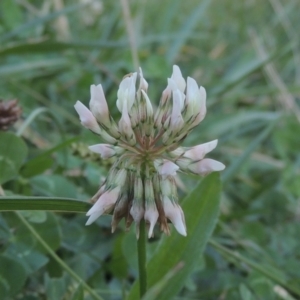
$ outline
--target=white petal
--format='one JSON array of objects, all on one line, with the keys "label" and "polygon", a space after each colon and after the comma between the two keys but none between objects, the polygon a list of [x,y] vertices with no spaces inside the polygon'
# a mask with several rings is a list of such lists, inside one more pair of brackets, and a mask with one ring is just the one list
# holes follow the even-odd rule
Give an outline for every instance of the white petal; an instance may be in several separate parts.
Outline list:
[{"label": "white petal", "polygon": [[214,171],[221,171],[225,169],[225,165],[222,163],[215,160],[206,158],[206,159],[201,160],[198,162],[190,165],[189,168],[191,171],[197,174],[204,175],[208,174]]},{"label": "white petal", "polygon": [[89,146],[88,148],[92,151],[96,153],[99,153],[103,159],[109,158],[115,155],[116,151],[115,153],[114,147],[108,144],[97,144],[95,145]]},{"label": "white petal", "polygon": [[146,221],[150,222],[148,234],[148,238],[151,238],[153,234],[153,230],[156,223],[159,215],[156,207],[155,204],[152,206],[147,207],[147,202],[146,205],[146,209],[144,217]]},{"label": "white petal", "polygon": [[90,89],[91,95],[91,99],[89,104],[91,110],[93,114],[99,122],[105,123],[109,122],[109,112],[107,104],[103,90],[101,84],[97,85],[91,85]]},{"label": "white petal", "polygon": [[141,204],[136,202],[138,201],[133,201],[133,204],[130,210],[130,214],[133,218],[136,224],[136,234],[137,240],[139,237],[139,225],[141,220],[144,216],[144,208],[140,205]]},{"label": "white petal", "polygon": [[120,191],[120,187],[117,187],[113,189],[102,194],[95,204],[92,207],[87,213],[86,215],[92,217],[88,219],[87,225],[89,225],[93,222],[100,216],[104,213],[112,209],[112,208],[115,204],[119,196]]},{"label": "white petal", "polygon": [[186,119],[188,119],[193,116],[197,116],[193,123],[193,127],[199,124],[204,118],[206,114],[206,92],[203,86],[199,90],[198,85],[196,82],[193,78],[188,77],[187,82],[187,94],[186,98],[187,108]]},{"label": "white petal", "polygon": [[187,158],[189,158],[193,160],[201,160],[205,155],[211,151],[217,146],[218,140],[213,140],[213,141],[195,146],[191,148],[186,151],[185,152],[183,156]]},{"label": "white petal", "polygon": [[166,217],[171,220],[171,221],[176,229],[181,235],[185,236],[187,235],[185,221],[183,212],[181,208],[178,204],[172,202],[168,197],[164,196],[163,199],[163,206]]},{"label": "white petal", "polygon": [[134,102],[136,94],[136,84],[137,72],[133,73],[131,77],[131,81],[129,89],[127,104],[128,106],[128,110],[129,112]]},{"label": "white petal", "polygon": [[176,164],[168,160],[164,160],[164,162],[162,166],[161,165],[160,173],[163,177],[172,176],[176,176],[176,172],[179,168]]},{"label": "white petal", "polygon": [[144,208],[142,206],[138,205],[137,206],[134,202],[130,210],[130,213],[136,223],[139,223],[142,218],[143,218],[144,214]]},{"label": "white petal", "polygon": [[79,101],[78,100],[74,106],[74,107],[78,114],[80,118],[81,124],[85,127],[91,130],[96,133],[100,134],[101,132],[101,130],[98,124],[96,119],[90,110],[83,104]]},{"label": "white petal", "polygon": [[171,129],[177,132],[178,131],[183,127],[184,123],[181,113],[181,108],[183,107],[184,101],[184,100],[179,90],[175,90],[177,91],[173,91],[173,104],[171,118]]},{"label": "white petal", "polygon": [[100,212],[102,211],[97,211],[99,212],[94,212],[94,213],[90,215],[85,225],[87,226],[91,224],[104,213]]},{"label": "white petal", "polygon": [[144,98],[146,101],[146,106],[147,116],[152,116],[153,114],[153,108],[150,100],[148,96],[144,90],[142,90],[142,95],[143,93]]},{"label": "white petal", "polygon": [[135,86],[136,82],[137,74],[136,72],[132,74],[131,74],[123,79],[120,84],[119,89],[117,94],[118,98],[117,102],[117,106],[120,112],[124,111],[123,110],[124,102],[126,102],[127,108],[129,110],[130,110],[132,106],[135,99],[135,94],[136,90]]},{"label": "white petal", "polygon": [[189,77],[187,79],[187,86],[186,99],[188,104],[192,104],[193,105],[198,102],[200,98],[200,94],[198,85],[196,81],[193,78]]},{"label": "white petal", "polygon": [[146,80],[144,79],[142,70],[143,69],[139,68],[140,82],[139,86],[139,90],[142,90],[147,91],[148,87],[148,84]]},{"label": "white petal", "polygon": [[171,77],[175,82],[178,88],[181,92],[184,92],[186,85],[185,79],[183,77],[179,67],[176,65],[174,65],[173,68],[173,72]]},{"label": "white petal", "polygon": [[127,139],[128,140],[132,142],[133,145],[135,142],[135,137],[134,133],[132,129],[131,123],[128,112],[127,105],[127,101],[126,99],[123,103],[122,117],[121,118],[119,122],[119,132],[124,135]]}]

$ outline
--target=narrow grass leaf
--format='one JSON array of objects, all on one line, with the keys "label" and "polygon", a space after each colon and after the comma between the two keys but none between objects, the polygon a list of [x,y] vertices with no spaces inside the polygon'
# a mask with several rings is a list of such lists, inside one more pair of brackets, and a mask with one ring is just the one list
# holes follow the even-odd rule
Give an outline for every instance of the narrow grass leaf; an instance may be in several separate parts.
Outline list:
[{"label": "narrow grass leaf", "polygon": [[89,2],[85,2],[87,3],[83,3],[72,5],[61,10],[50,13],[45,16],[37,18],[26,23],[1,36],[0,37],[0,41],[3,42],[8,40],[31,28],[36,28],[37,25],[43,24],[56,18],[60,16],[61,15],[71,13],[83,8],[85,6],[91,3]]},{"label": "narrow grass leaf", "polygon": [[276,121],[274,121],[263,131],[251,142],[242,155],[238,158],[229,166],[228,166],[222,174],[222,177],[223,183],[228,182],[247,160],[253,151],[267,138],[274,128],[276,124]]},{"label": "narrow grass leaf", "polygon": [[169,50],[166,57],[169,62],[172,63],[175,59],[180,51],[181,47],[184,45],[191,34],[194,28],[197,24],[205,12],[210,0],[204,0],[192,11],[190,16],[187,19],[178,35],[177,39],[174,42],[169,48]]},{"label": "narrow grass leaf", "polygon": [[256,262],[242,255],[236,251],[230,250],[220,244],[216,240],[210,239],[209,244],[219,252],[221,253],[224,258],[230,261],[234,260],[239,263],[245,264],[254,270],[262,274],[273,281],[279,284],[292,293],[300,297],[300,289],[299,285],[292,282],[292,278],[290,278],[281,270],[273,266],[269,266],[263,263]]},{"label": "narrow grass leaf", "polygon": [[5,211],[28,210],[42,210],[46,211],[67,212],[78,212],[85,213],[91,206],[91,204],[87,202],[74,199],[53,197],[0,197],[0,211]]}]

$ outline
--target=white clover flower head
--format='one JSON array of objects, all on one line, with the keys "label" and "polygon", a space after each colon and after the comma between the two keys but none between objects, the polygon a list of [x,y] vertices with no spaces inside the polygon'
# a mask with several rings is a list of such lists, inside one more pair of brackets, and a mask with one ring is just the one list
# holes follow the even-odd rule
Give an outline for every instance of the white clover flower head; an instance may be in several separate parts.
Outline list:
[{"label": "white clover flower head", "polygon": [[165,90],[163,91],[158,108],[154,111],[147,93],[148,85],[140,68],[138,73],[133,73],[124,77],[119,86],[116,105],[121,114],[120,120],[117,124],[110,115],[104,93],[101,85],[91,85],[91,91],[90,110],[79,101],[75,104],[75,108],[80,118],[82,125],[99,135],[107,143],[90,146],[90,150],[99,154],[104,159],[112,159],[113,163],[106,180],[92,199],[97,201],[87,213],[89,218],[86,224],[90,224],[103,214],[112,212],[112,232],[114,232],[120,220],[124,217],[127,230],[133,222],[136,222],[137,239],[139,235],[139,224],[143,218],[149,225],[148,238],[152,237],[156,223],[160,224],[160,228],[166,235],[170,233],[168,219],[172,222],[176,230],[183,236],[188,235],[183,211],[178,203],[176,177],[178,172],[202,175],[222,170],[226,167],[220,162],[204,157],[217,146],[217,140],[191,147],[179,147],[182,142],[195,126],[202,121],[206,113],[206,93],[203,87],[199,87],[195,80],[190,77],[185,81],[178,66],[173,66],[173,72]]}]

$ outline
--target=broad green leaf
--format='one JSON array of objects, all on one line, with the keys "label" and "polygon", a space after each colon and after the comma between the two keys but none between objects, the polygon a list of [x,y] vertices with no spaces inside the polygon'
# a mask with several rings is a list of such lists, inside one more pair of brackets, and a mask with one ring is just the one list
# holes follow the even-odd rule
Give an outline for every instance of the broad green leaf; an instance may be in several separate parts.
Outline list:
[{"label": "broad green leaf", "polygon": [[21,211],[22,215],[29,221],[32,223],[41,223],[45,222],[47,218],[47,214],[46,211],[32,211],[24,210],[26,211]]},{"label": "broad green leaf", "polygon": [[66,277],[67,276],[63,276],[59,278],[52,278],[47,274],[46,274],[44,279],[44,283],[46,295],[48,300],[59,300],[64,298],[64,294],[65,294],[67,290]]},{"label": "broad green leaf", "polygon": [[149,290],[147,292],[143,297],[142,300],[153,300],[160,299],[161,295],[162,292],[166,285],[168,285],[171,278],[178,272],[180,272],[180,270],[183,266],[184,264],[182,263],[180,263],[172,269],[157,283]]},{"label": "broad green leaf", "polygon": [[39,158],[32,160],[31,160],[24,165],[21,169],[20,171],[21,175],[27,178],[32,177],[38,175],[51,168],[53,164],[53,159],[50,157],[39,157]]},{"label": "broad green leaf", "polygon": [[[26,271],[27,275],[31,275],[38,270],[47,264],[49,260],[48,256],[37,251],[25,244],[21,241],[14,240],[14,243],[10,243],[8,247],[5,252],[6,256],[11,258],[18,262],[23,266]],[[15,237],[11,237],[12,240]]]},{"label": "broad green leaf", "polygon": [[22,23],[23,16],[20,7],[15,0],[2,0],[0,4],[1,11],[3,12],[1,15],[3,21],[7,28],[12,29],[16,27],[21,23]]},{"label": "broad green leaf", "polygon": [[16,196],[12,197],[0,197],[0,211],[5,211],[28,210],[41,210],[63,212],[86,212],[91,206],[91,204],[87,202],[74,199],[54,197],[19,197]]},{"label": "broad green leaf", "polygon": [[252,294],[248,288],[244,284],[240,284],[239,289],[240,295],[242,300],[251,300],[253,299]]},{"label": "broad green leaf", "polygon": [[21,171],[22,176],[29,177],[31,177],[40,174],[47,169],[51,167],[53,160],[50,156],[52,154],[68,146],[77,140],[78,140],[78,136],[73,138],[69,139],[54,147],[50,149],[45,151],[39,155],[29,160],[22,166]]},{"label": "broad green leaf", "polygon": [[[41,223],[32,223],[31,225],[35,230],[44,240],[53,251],[57,250],[60,245],[61,241],[61,232],[56,215],[50,212],[47,212],[47,218],[45,222]],[[10,226],[14,226],[15,229],[14,236],[16,242],[24,244],[38,252],[47,254],[47,252],[41,244],[37,242],[34,236],[32,235],[15,214],[11,215],[9,220]]]},{"label": "broad green leaf", "polygon": [[84,296],[83,289],[82,285],[78,285],[78,286],[71,297],[71,300],[84,300]]},{"label": "broad green leaf", "polygon": [[77,197],[76,186],[74,183],[64,176],[59,175],[55,174],[51,175],[47,175],[41,174],[30,179],[30,183],[34,190],[38,192],[39,195],[42,195],[52,197],[52,196],[70,198],[75,198]]},{"label": "broad green leaf", "polygon": [[[171,236],[163,238],[161,243],[156,252],[147,264],[148,274],[148,289],[152,287],[156,284],[173,268],[181,262],[185,265],[180,272],[172,277],[167,285],[161,293],[160,299],[171,299],[180,291],[189,275],[193,272],[195,266],[195,262],[202,254],[206,244],[215,226],[219,212],[220,190],[220,185],[219,174],[214,173],[202,180],[192,193],[185,198],[182,207],[185,214],[188,235],[185,237],[180,236],[177,232],[173,231]],[[127,299],[138,299],[138,280],[131,290]]]},{"label": "broad green leaf", "polygon": [[[7,257],[4,255],[0,255],[0,291],[3,291],[3,287],[5,287],[4,290],[4,294],[6,293],[7,295],[12,296],[16,294],[23,286],[25,284],[26,276],[26,272],[23,266],[22,265],[11,258]],[[3,299],[2,296],[1,299]]]},{"label": "broad green leaf", "polygon": [[24,141],[20,138],[11,133],[7,132],[2,132],[0,135],[0,185],[14,178],[18,175],[18,171],[27,156],[28,149]]},{"label": "broad green leaf", "polygon": [[124,234],[120,234],[117,238],[114,243],[114,246],[112,254],[112,259],[110,263],[109,264],[109,269],[113,275],[117,278],[121,279],[125,279],[127,276],[128,269],[127,262],[124,256],[122,249],[122,245],[124,237]]}]

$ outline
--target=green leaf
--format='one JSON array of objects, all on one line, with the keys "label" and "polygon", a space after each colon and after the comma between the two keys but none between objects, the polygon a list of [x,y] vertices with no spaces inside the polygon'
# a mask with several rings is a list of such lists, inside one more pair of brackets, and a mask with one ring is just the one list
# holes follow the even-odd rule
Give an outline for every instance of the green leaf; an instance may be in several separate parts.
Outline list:
[{"label": "green leaf", "polygon": [[[36,231],[39,235],[43,237],[44,240],[53,251],[57,250],[60,245],[61,241],[61,232],[57,218],[55,214],[47,212],[47,218],[45,222],[41,223],[32,223],[31,225]],[[33,249],[41,253],[48,253],[38,242],[37,244],[35,237],[33,236],[16,216],[14,213],[9,220],[10,225],[14,226],[15,230],[14,235],[15,241],[22,244],[27,245],[29,249]]]},{"label": "green leaf", "polygon": [[0,133],[0,185],[14,178],[18,175],[18,171],[27,156],[28,149],[24,141],[20,138],[11,133],[7,132],[2,132],[4,133]]},{"label": "green leaf", "polygon": [[112,259],[109,264],[109,269],[113,275],[117,278],[121,279],[125,279],[127,277],[128,271],[127,261],[126,260],[122,250],[122,245],[124,237],[124,234],[120,234],[115,241],[113,250],[112,255]]},{"label": "green leaf", "polygon": [[77,197],[76,186],[74,183],[65,177],[60,175],[55,174],[51,175],[44,175],[42,174],[31,178],[30,183],[33,188],[37,191],[39,195],[42,195],[51,197],[53,196],[69,198],[73,198]]},{"label": "green leaf", "polygon": [[[148,288],[152,287],[156,284],[173,268],[181,261],[184,265],[183,269],[171,278],[168,284],[161,293],[160,299],[171,299],[180,291],[188,277],[193,271],[195,266],[195,262],[203,252],[206,244],[215,226],[219,212],[220,186],[219,174],[215,173],[204,178],[193,192],[185,198],[182,207],[185,214],[188,236],[184,237],[180,236],[177,232],[173,232],[171,236],[163,238],[161,243],[156,252],[147,264],[148,274]],[[138,282],[135,283],[127,299],[138,299]]]},{"label": "green leaf", "polygon": [[239,289],[240,295],[242,300],[251,300],[253,299],[252,294],[248,288],[243,284],[240,284]]},{"label": "green leaf", "polygon": [[[19,263],[10,258],[3,255],[0,255],[0,291],[4,291],[4,295],[6,294],[10,296],[14,295],[22,288],[25,283],[26,277],[26,272],[23,266]],[[1,297],[3,300],[3,293]]]},{"label": "green leaf", "polygon": [[191,14],[187,17],[185,22],[172,45],[170,46],[169,51],[168,51],[166,56],[168,61],[170,62],[174,62],[183,45],[185,45],[191,33],[195,27],[206,11],[208,5],[210,1],[211,0],[204,0],[206,1],[201,1],[199,5],[196,8],[192,10]]},{"label": "green leaf", "polygon": [[50,13],[46,15],[32,20],[16,28],[9,32],[4,34],[5,35],[0,36],[0,39],[2,42],[11,39],[11,38],[16,36],[31,28],[36,28],[37,25],[43,24],[56,18],[61,15],[66,14],[68,14],[78,10],[89,4],[88,2],[86,3],[75,4],[64,8],[64,9]]},{"label": "green leaf", "polygon": [[82,285],[79,285],[71,297],[71,300],[84,300],[84,296],[83,289]]},{"label": "green leaf", "polygon": [[63,142],[54,147],[47,150],[35,157],[30,160],[29,160],[22,166],[21,171],[22,176],[29,177],[31,177],[40,174],[47,169],[51,167],[53,163],[53,159],[49,156],[52,154],[68,146],[77,140],[78,140],[79,137],[74,137]]},{"label": "green leaf", "polygon": [[63,296],[66,292],[67,288],[66,281],[66,276],[63,276],[59,278],[52,278],[47,274],[46,274],[44,279],[44,283],[46,295],[48,300],[60,300],[64,298]]},{"label": "green leaf", "polygon": [[0,211],[5,211],[28,210],[43,210],[61,212],[86,212],[91,206],[91,204],[87,202],[74,199],[54,197],[18,197],[0,197]]},{"label": "green leaf", "polygon": [[1,15],[3,21],[6,26],[10,29],[12,29],[18,26],[22,21],[22,13],[19,5],[18,5],[16,0],[2,0],[1,3],[1,8],[3,13]]},{"label": "green leaf", "polygon": [[180,263],[172,269],[157,283],[149,290],[147,292],[143,297],[142,300],[153,300],[160,299],[162,294],[163,290],[167,284],[169,284],[170,279],[183,267],[183,263]]},{"label": "green leaf", "polygon": [[274,129],[276,124],[277,124],[277,120],[275,120],[250,143],[242,155],[236,159],[235,160],[230,166],[226,168],[224,172],[222,174],[223,183],[228,182],[237,172],[240,168],[247,160],[253,151],[266,139],[273,130]]}]

